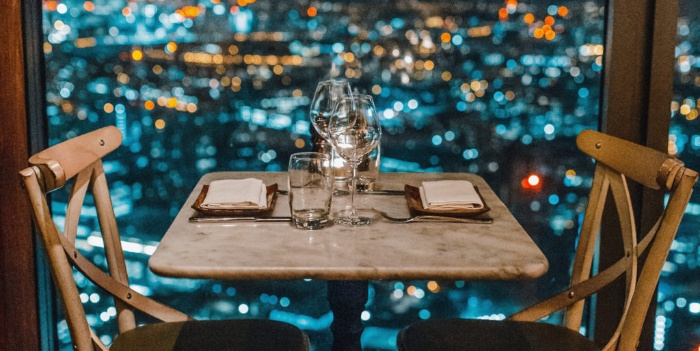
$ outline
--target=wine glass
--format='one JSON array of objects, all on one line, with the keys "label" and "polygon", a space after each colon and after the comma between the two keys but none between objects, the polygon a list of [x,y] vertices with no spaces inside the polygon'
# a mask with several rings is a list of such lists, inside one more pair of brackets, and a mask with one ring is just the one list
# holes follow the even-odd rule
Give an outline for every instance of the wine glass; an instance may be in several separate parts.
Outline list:
[{"label": "wine glass", "polygon": [[320,136],[321,140],[314,140],[314,143],[327,141],[328,135],[327,129],[328,121],[338,102],[343,95],[352,95],[351,86],[347,81],[330,79],[318,83],[311,103],[310,112],[310,119],[316,133],[316,136]]},{"label": "wine glass", "polygon": [[347,81],[331,79],[319,82],[316,89],[310,108],[310,119],[313,126],[311,131],[313,148],[314,151],[320,152],[328,154],[331,158],[332,169],[334,177],[334,183],[337,188],[343,189],[347,189],[348,184],[347,180],[348,174],[346,162],[334,152],[328,141],[328,131],[327,129],[328,121],[342,95],[352,95],[351,86]]},{"label": "wine glass", "polygon": [[337,154],[349,163],[352,169],[351,202],[351,210],[348,216],[338,218],[335,222],[344,225],[356,226],[370,224],[373,220],[368,217],[360,217],[357,213],[354,203],[357,179],[356,175],[358,166],[367,155],[378,145],[381,135],[381,128],[377,112],[371,96],[363,94],[354,94],[352,95],[343,95],[340,99],[328,122],[328,139]]}]

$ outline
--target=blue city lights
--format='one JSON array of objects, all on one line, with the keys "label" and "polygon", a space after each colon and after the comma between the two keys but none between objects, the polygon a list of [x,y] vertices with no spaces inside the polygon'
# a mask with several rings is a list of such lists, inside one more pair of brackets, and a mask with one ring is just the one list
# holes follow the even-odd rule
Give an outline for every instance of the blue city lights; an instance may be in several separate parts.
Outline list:
[{"label": "blue city lights", "polygon": [[[253,282],[168,279],[151,274],[146,263],[172,218],[181,209],[197,179],[209,171],[285,171],[290,153],[311,148],[308,108],[317,81],[331,77],[349,80],[360,92],[372,94],[383,119],[382,172],[475,172],[485,178],[527,230],[544,242],[568,242],[571,247],[557,247],[550,266],[568,266],[592,174],[592,162],[575,151],[574,136],[584,128],[598,129],[603,47],[604,1],[566,1],[547,5],[520,1],[515,7],[502,3],[492,6],[445,0],[421,2],[400,8],[391,2],[378,6],[349,2],[193,1],[190,15],[179,2],[114,2],[89,12],[83,0],[66,0],[54,5],[44,4],[46,79],[46,109],[51,144],[110,123],[118,126],[124,136],[124,147],[105,165],[135,287],[158,298],[175,301],[190,314],[204,318],[253,317],[288,321],[310,332],[315,349],[328,349],[327,331],[333,318],[325,304],[325,282],[310,279],[297,282]],[[425,282],[372,281],[370,299],[362,316],[367,325],[362,343],[378,350],[394,350],[397,330],[411,320],[446,317],[502,319],[519,309],[519,288],[483,282],[441,281],[439,293],[428,288]],[[689,331],[699,326],[700,293],[685,288],[696,283],[700,242],[697,232],[700,201],[694,200],[686,210],[687,226],[674,242],[659,290],[654,346],[657,350],[686,349],[673,343],[700,340]],[[697,170],[700,142],[696,77],[699,69],[697,18],[682,13],[678,26],[676,86],[683,92],[674,97],[670,149]],[[108,303],[86,282],[81,283],[83,301],[91,306],[90,321],[102,341],[111,342],[114,313],[104,307]],[[80,246],[100,260],[94,208],[86,208],[79,232]],[[523,194],[519,182],[529,171],[547,175],[547,184],[539,192]],[[553,17],[556,40],[536,39],[530,29],[542,25],[546,15]],[[52,208],[59,226],[65,219],[63,193],[56,192]],[[56,322],[62,350],[71,348],[64,321]],[[498,8],[506,7],[509,19],[498,20]],[[531,25],[523,20],[528,12],[537,18]],[[542,279],[559,283],[566,277],[551,276]],[[568,15],[559,15],[561,6],[568,7]]]}]

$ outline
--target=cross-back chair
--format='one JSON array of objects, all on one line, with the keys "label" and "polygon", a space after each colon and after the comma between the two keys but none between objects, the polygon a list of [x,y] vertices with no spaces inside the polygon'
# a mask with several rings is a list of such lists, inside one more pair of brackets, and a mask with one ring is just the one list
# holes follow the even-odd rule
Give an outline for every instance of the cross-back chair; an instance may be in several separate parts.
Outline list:
[{"label": "cross-back chair", "polygon": [[[501,321],[462,319],[440,319],[421,321],[408,326],[400,332],[397,341],[400,351],[422,350],[598,350],[635,350],[637,345],[648,307],[653,299],[660,273],[698,177],[698,173],[685,167],[682,162],[664,153],[598,132],[587,130],[577,137],[578,148],[596,160],[595,173],[574,259],[570,287],[548,299],[535,304]],[[620,277],[624,277],[625,291],[623,313],[615,331],[605,345],[598,345],[578,332],[582,322],[584,304],[589,298]],[[617,211],[623,247],[619,260],[608,268],[596,273],[592,271],[604,208],[608,194],[612,194],[612,201],[608,201]],[[652,229],[638,241],[635,218],[631,202],[628,178],[647,188],[669,195],[664,211]],[[564,311],[562,326],[539,321],[557,311]]]},{"label": "cross-back chair", "polygon": [[[110,126],[70,139],[31,156],[29,160],[30,166],[19,173],[33,210],[33,215],[64,310],[74,350],[108,350],[89,325],[86,316],[73,275],[73,267],[113,297],[117,313],[118,334],[110,345],[109,350],[144,351],[177,350],[309,350],[308,337],[299,329],[290,324],[265,319],[243,319],[198,321],[179,311],[160,303],[141,294],[130,287],[120,238],[102,162],[102,158],[121,144],[122,136],[117,128]],[[75,247],[80,214],[88,191],[92,192],[100,229],[103,239],[108,271],[104,271],[84,256]],[[70,180],[72,185],[62,233],[53,220],[46,194],[65,186]],[[134,310],[139,310],[163,322],[138,325]]]}]

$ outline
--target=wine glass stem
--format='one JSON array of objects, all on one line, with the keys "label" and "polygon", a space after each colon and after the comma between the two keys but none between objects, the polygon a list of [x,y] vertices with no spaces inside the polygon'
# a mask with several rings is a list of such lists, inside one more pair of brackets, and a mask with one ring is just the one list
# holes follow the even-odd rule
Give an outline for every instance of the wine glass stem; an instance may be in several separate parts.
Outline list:
[{"label": "wine glass stem", "polygon": [[356,188],[356,181],[357,183],[356,175],[357,165],[354,163],[352,163],[351,166],[352,171],[351,176],[351,212],[350,217],[355,219],[358,215],[354,204]]}]

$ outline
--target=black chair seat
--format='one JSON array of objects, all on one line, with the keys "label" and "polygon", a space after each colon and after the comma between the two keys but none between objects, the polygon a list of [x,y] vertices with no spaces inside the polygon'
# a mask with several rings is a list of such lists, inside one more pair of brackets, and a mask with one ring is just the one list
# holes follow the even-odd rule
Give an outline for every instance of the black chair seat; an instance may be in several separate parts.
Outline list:
[{"label": "black chair seat", "polygon": [[239,319],[235,320],[213,320],[159,323],[145,325],[121,334],[110,347],[111,351],[202,351],[230,351],[235,350],[258,351],[270,351],[274,350],[287,351],[308,350],[308,340],[304,333],[290,324],[276,321],[253,319]]},{"label": "black chair seat", "polygon": [[550,351],[599,350],[594,343],[582,335],[564,327],[540,322],[525,322],[460,319],[437,319],[417,322],[402,330],[397,339],[398,349],[404,351],[426,351],[430,350],[451,351],[462,351],[473,350],[484,351],[495,350],[501,351],[514,350],[520,351],[537,350]]},{"label": "black chair seat", "polygon": [[[291,324],[263,319],[214,320],[196,321],[186,314],[141,294],[130,287],[125,259],[102,159],[121,145],[123,134],[114,126],[108,126],[57,144],[30,157],[29,162],[32,166],[24,169],[20,172],[42,240],[57,290],[63,306],[73,348],[77,350],[107,350],[106,345],[96,336],[91,328],[80,297],[81,287],[77,285],[73,273],[76,269],[96,285],[112,295],[117,316],[114,321],[121,333],[115,337],[110,349],[115,351],[232,350],[261,351],[306,351],[310,349],[307,335]],[[93,262],[75,247],[79,222],[88,192],[92,194],[90,207],[95,208],[104,250],[90,256],[94,258],[107,257],[107,267],[101,262]],[[65,215],[64,234],[53,220],[46,194],[71,183]],[[143,325],[143,320],[163,322]]]},{"label": "black chair seat", "polygon": [[[596,131],[586,130],[577,135],[578,148],[595,159],[596,165],[584,217],[580,224],[571,276],[572,280],[569,287],[516,313],[507,321],[499,321],[455,319],[422,321],[407,327],[399,333],[397,343],[400,351],[502,350],[597,350],[596,344],[576,332],[582,322],[586,304],[595,309],[595,301],[589,298],[610,284],[619,280],[625,281],[625,294],[614,304],[623,308],[617,328],[609,331],[613,338],[598,343],[614,346],[616,350],[635,350],[639,345],[641,332],[649,307],[655,300],[655,290],[661,272],[695,185],[700,175],[696,172],[683,166],[682,162],[668,154]],[[645,191],[656,191],[657,199],[668,195],[665,208],[656,222],[646,234],[637,233],[635,222],[654,223],[650,212],[640,219],[633,215],[641,210],[632,206],[631,194],[639,190],[628,186],[628,179],[645,187]],[[602,231],[608,236],[618,232],[623,248],[617,251],[619,256],[606,256],[606,261],[615,262],[593,274],[591,267],[600,252],[597,248]],[[564,312],[561,326],[536,321],[557,311]],[[602,220],[608,208],[616,210],[616,223]],[[610,232],[603,230],[603,224],[612,226]]]}]

